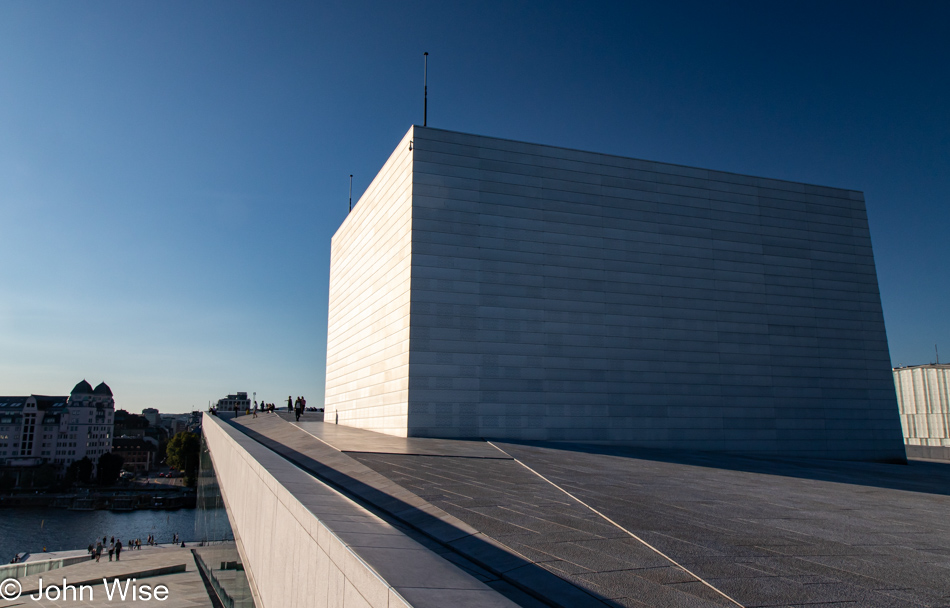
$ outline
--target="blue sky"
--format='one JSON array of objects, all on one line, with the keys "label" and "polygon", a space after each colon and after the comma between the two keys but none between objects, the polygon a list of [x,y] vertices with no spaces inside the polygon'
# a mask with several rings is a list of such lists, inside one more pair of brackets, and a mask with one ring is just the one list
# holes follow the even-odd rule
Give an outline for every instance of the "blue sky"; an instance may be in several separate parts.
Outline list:
[{"label": "blue sky", "polygon": [[729,3],[311,2],[34,2],[13,0],[0,3],[0,302],[0,394],[65,393],[80,379],[111,384],[119,407],[187,411],[241,389],[273,402],[302,394],[319,406],[323,397],[330,238],[346,215],[348,175],[353,172],[356,200],[405,132],[422,118],[422,52],[429,51],[429,126],[865,191],[893,363],[931,363],[937,342],[950,362],[950,287],[945,263],[950,257],[950,40],[945,31],[950,3],[738,2]]}]

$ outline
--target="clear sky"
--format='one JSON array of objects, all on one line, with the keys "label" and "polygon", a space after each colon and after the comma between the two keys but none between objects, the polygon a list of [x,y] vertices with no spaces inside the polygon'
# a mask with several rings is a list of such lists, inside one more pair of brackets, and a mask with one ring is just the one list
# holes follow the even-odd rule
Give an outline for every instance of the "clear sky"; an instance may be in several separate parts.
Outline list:
[{"label": "clear sky", "polygon": [[79,379],[111,384],[119,408],[187,411],[241,389],[270,402],[304,394],[310,406],[323,403],[330,238],[346,215],[349,173],[357,199],[411,124],[422,122],[422,52],[429,55],[429,125],[453,130],[865,191],[893,364],[933,362],[936,342],[950,362],[950,200],[950,35],[950,3],[783,2],[376,2],[45,2],[6,0],[0,8],[0,394],[66,394]]}]

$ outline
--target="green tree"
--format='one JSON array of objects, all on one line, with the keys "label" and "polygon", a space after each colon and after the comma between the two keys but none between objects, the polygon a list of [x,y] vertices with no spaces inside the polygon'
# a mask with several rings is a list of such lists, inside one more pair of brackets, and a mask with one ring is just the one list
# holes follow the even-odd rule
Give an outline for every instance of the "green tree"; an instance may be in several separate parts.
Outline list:
[{"label": "green tree", "polygon": [[101,455],[98,460],[97,467],[97,481],[99,485],[111,485],[115,483],[119,476],[124,462],[124,457],[108,452]]},{"label": "green tree", "polygon": [[84,483],[89,483],[92,478],[92,475],[95,468],[94,464],[88,456],[85,456],[78,461],[78,472],[77,481]]},{"label": "green tree", "polygon": [[33,472],[32,487],[37,488],[45,488],[51,486],[56,483],[57,475],[56,476],[57,471],[54,465],[47,463],[43,463],[36,468]]},{"label": "green tree", "polygon": [[197,434],[189,432],[180,432],[169,440],[166,450],[166,461],[169,466],[183,472],[185,485],[192,487],[196,485],[200,453],[200,439]]},{"label": "green tree", "polygon": [[67,467],[66,474],[66,481],[71,483],[74,482],[87,483],[90,481],[94,467],[93,462],[86,456],[81,459],[73,462]]}]

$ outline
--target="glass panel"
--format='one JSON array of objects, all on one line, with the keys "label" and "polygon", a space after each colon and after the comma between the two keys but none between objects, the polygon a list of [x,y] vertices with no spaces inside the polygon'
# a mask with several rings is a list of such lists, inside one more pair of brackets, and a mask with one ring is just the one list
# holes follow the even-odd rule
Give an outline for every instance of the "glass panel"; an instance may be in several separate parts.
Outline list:
[{"label": "glass panel", "polygon": [[250,588],[235,541],[207,446],[202,434],[200,464],[197,486],[197,502],[196,535],[200,543],[195,551],[199,566],[210,581],[223,605],[227,608],[255,608]]}]

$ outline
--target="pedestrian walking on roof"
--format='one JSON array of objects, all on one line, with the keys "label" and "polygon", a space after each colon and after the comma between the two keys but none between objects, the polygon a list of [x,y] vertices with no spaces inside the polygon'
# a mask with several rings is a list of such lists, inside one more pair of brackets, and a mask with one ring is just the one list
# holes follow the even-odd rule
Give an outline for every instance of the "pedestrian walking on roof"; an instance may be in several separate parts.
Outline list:
[{"label": "pedestrian walking on roof", "polygon": [[295,403],[294,412],[296,421],[299,422],[301,415],[303,411],[303,406],[302,399],[299,397]]},{"label": "pedestrian walking on roof", "polygon": [[256,400],[254,401],[253,412],[253,418],[257,418],[258,416],[258,404]]}]

